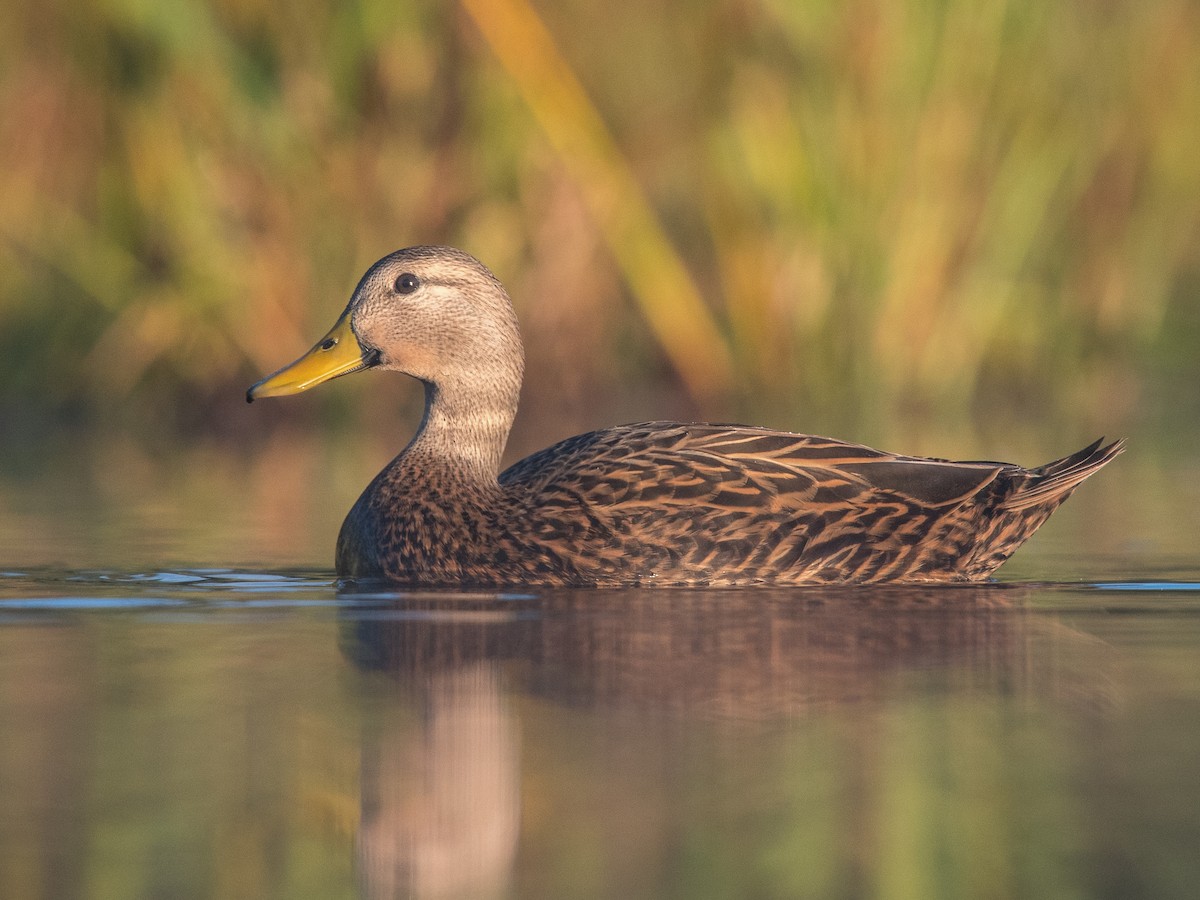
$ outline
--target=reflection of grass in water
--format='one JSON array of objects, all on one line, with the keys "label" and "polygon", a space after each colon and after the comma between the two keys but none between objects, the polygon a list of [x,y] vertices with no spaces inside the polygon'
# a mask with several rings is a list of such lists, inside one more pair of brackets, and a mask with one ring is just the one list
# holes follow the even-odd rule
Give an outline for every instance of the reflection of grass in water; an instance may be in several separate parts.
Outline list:
[{"label": "reflection of grass in water", "polygon": [[56,455],[42,454],[40,472],[0,475],[0,545],[4,550],[3,564],[10,567],[55,566],[151,572],[173,567],[240,566],[253,570],[309,565],[332,574],[334,542],[343,517],[378,466],[379,448],[309,436],[278,434],[250,453],[179,448],[166,459],[145,453],[134,441],[93,441]]},{"label": "reflection of grass in water", "polygon": [[0,853],[0,885],[4,896],[223,896],[354,897],[351,847],[358,810],[360,712],[346,692],[337,648],[326,619],[295,611],[266,625],[249,615],[230,620],[201,613],[189,625],[109,612],[70,623],[30,624],[0,630],[0,708],[9,722],[21,722],[0,753],[0,771],[8,785]]},{"label": "reflection of grass in water", "polygon": [[[528,319],[553,318],[561,351],[538,372],[546,384],[561,380],[554,366],[582,369],[580,392],[656,377],[654,344],[713,413],[758,406],[791,423],[800,407],[833,421],[848,407],[872,418],[960,419],[971,409],[1050,409],[1109,422],[1137,404],[1141,372],[1160,350],[1180,358],[1152,368],[1191,372],[1187,281],[1194,280],[1200,177],[1190,157],[1200,135],[1200,28],[1191,5],[994,4],[981,11],[920,4],[772,5],[756,11],[676,6],[633,12],[555,6],[542,14],[516,0],[472,0],[468,17],[364,3],[292,16],[259,7],[169,9],[152,4],[51,16],[27,7],[8,11],[0,119],[9,124],[0,175],[2,401],[37,395],[52,407],[111,411],[132,398],[151,411],[178,407],[178,391],[202,399],[280,363],[322,331],[362,267],[397,244],[435,240],[464,245],[498,268]],[[612,270],[620,270],[645,329],[623,325],[608,293]],[[564,229],[539,227],[564,189],[585,201],[566,208]],[[543,312],[578,303],[578,316]]]}]

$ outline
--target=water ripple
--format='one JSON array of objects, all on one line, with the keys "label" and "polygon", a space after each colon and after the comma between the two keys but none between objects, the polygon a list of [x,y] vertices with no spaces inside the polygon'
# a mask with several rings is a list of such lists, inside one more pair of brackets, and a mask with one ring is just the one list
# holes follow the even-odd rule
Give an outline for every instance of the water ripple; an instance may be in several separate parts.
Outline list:
[{"label": "water ripple", "polygon": [[59,569],[11,570],[0,573],[0,613],[129,611],[189,608],[245,609],[331,607],[340,604],[331,572],[268,572],[210,568],[202,569],[182,568],[162,571],[66,570]]},{"label": "water ripple", "polygon": [[[0,571],[0,613],[92,612],[154,610],[215,610],[273,610],[334,608],[367,617],[379,615],[430,615],[420,607],[432,603],[440,607],[439,616],[474,607],[473,616],[487,609],[506,616],[516,608],[528,610],[556,591],[516,586],[505,590],[422,590],[365,583],[358,585],[337,580],[328,570],[261,571],[230,568],[181,568],[150,571],[40,569]],[[1200,579],[1135,578],[1088,582],[998,582],[967,589],[1007,597],[1021,606],[1021,594],[1041,596],[1032,604],[1040,609],[1093,607],[1111,611],[1116,597],[1125,597],[1121,604],[1135,603],[1147,611],[1200,610]],[[812,601],[819,594],[825,604],[857,606],[864,597],[905,592],[903,587],[744,589],[758,593],[764,603],[783,600]],[[943,588],[947,607],[958,606],[960,588]],[[679,590],[658,587],[651,592],[661,596],[697,593],[699,589]],[[704,592],[714,603],[723,604],[730,588]],[[603,605],[613,600],[613,592],[597,591],[596,604]]]}]

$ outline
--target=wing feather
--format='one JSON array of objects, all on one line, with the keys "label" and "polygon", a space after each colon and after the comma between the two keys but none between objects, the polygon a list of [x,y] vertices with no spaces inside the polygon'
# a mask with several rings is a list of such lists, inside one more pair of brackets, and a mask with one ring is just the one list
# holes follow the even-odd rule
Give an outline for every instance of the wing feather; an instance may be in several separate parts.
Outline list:
[{"label": "wing feather", "polygon": [[834,439],[739,426],[678,424],[651,422],[594,432],[564,441],[515,464],[501,475],[501,483],[541,491],[569,482],[582,497],[604,505],[683,503],[748,508],[769,504],[776,507],[784,497],[796,502],[866,505],[897,497],[928,507],[954,506],[976,495],[1009,466],[989,462],[969,463],[901,456]]}]

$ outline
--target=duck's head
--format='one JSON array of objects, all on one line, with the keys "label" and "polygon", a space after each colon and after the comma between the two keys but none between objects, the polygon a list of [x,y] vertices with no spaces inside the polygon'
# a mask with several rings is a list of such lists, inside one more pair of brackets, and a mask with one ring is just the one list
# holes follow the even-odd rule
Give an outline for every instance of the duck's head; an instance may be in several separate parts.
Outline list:
[{"label": "duck's head", "polygon": [[462,251],[443,247],[414,247],[395,252],[375,263],[360,280],[344,312],[332,329],[301,358],[250,387],[246,401],[298,393],[336,377],[369,368],[389,369],[404,373],[442,390],[467,392],[484,401],[483,393],[496,392],[516,398],[523,369],[523,352],[515,315],[504,287],[483,264]]}]

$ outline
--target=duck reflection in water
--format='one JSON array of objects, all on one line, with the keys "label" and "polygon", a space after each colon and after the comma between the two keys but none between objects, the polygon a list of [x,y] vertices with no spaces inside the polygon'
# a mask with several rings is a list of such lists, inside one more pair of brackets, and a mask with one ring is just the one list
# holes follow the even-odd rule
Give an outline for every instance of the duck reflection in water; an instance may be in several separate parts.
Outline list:
[{"label": "duck reflection in water", "polygon": [[[424,592],[378,595],[345,590],[343,652],[360,668],[383,676],[379,714],[370,717],[364,740],[359,858],[362,881],[369,897],[509,896],[521,829],[542,814],[522,816],[522,797],[534,783],[538,805],[547,806],[543,773],[523,771],[520,734],[554,732],[569,743],[581,718],[615,716],[640,739],[660,728],[701,725],[719,730],[797,719],[857,704],[867,713],[900,692],[900,681],[918,675],[989,694],[1063,693],[1107,706],[1103,688],[1091,674],[1072,676],[1070,660],[1060,651],[1083,638],[1052,619],[1024,608],[1025,588],[994,585],[962,587],[813,588],[800,590],[556,591],[527,596]],[[866,724],[845,764],[869,767],[878,750]],[[1044,653],[1048,634],[1057,652]]]}]

